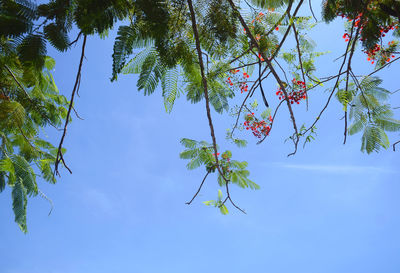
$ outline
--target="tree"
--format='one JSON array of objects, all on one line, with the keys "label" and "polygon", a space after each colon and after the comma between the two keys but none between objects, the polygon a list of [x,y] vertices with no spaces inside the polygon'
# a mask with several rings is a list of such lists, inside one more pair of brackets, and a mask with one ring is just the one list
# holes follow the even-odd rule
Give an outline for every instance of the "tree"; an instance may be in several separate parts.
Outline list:
[{"label": "tree", "polygon": [[24,63],[24,59],[17,54],[23,51],[26,44],[4,39],[2,37],[0,46],[1,50],[0,61],[1,71],[0,90],[0,136],[1,140],[0,155],[0,193],[7,186],[12,188],[13,209],[15,216],[15,220],[23,232],[27,232],[26,217],[27,196],[34,196],[39,195],[51,202],[39,189],[36,177],[40,176],[46,181],[52,183],[56,182],[52,169],[56,158],[57,148],[40,135],[41,130],[50,125],[57,128],[66,117],[66,107],[69,103],[65,97],[59,94],[50,71],[54,68],[55,62],[49,57],[44,58],[43,68],[38,69],[35,63]]},{"label": "tree", "polygon": [[[226,194],[219,190],[217,199],[204,202],[219,208],[223,214],[228,213],[227,202],[244,212],[234,201],[229,190],[232,183],[244,188],[259,189],[258,185],[249,179],[246,161],[232,160],[232,151],[220,153],[214,129],[211,106],[219,115],[229,111],[229,101],[239,94],[244,94],[240,106],[232,107],[231,112],[235,119],[235,125],[227,132],[227,139],[243,148],[248,141],[237,138],[237,131],[249,130],[261,143],[271,134],[276,116],[281,106],[286,104],[293,130],[288,139],[293,143],[293,156],[297,151],[299,143],[305,145],[316,136],[316,126],[334,96],[344,107],[344,144],[348,134],[353,135],[363,130],[361,150],[368,153],[389,147],[390,143],[386,131],[400,131],[400,121],[394,118],[389,102],[391,93],[380,86],[381,80],[373,74],[398,60],[398,41],[392,40],[384,47],[383,38],[388,34],[399,35],[399,4],[395,1],[323,1],[323,18],[327,23],[338,17],[347,17],[343,39],[348,43],[337,74],[319,78],[314,59],[325,53],[315,51],[315,43],[305,33],[315,26],[310,16],[304,16],[299,13],[305,1],[275,0],[251,0],[252,4],[229,0],[165,1],[147,0],[127,1],[53,1],[37,6],[28,1],[1,1],[0,30],[12,24],[17,27],[1,32],[1,37],[6,41],[22,40],[15,53],[23,68],[32,66],[38,74],[44,67],[46,41],[62,52],[83,37],[82,52],[75,84],[67,110],[61,118],[65,120],[62,137],[54,156],[54,172],[58,173],[59,162],[66,166],[63,157],[63,142],[71,113],[74,97],[79,85],[86,40],[89,35],[105,35],[118,20],[126,24],[119,27],[113,53],[112,80],[117,80],[120,74],[139,74],[138,90],[149,96],[161,85],[165,108],[168,113],[172,110],[175,101],[182,93],[193,104],[204,100],[212,143],[184,138],[180,141],[185,148],[180,157],[191,161],[187,164],[188,170],[204,166],[205,175],[196,193],[188,204],[195,199],[209,173],[218,172],[218,183]],[[332,82],[327,99],[322,105],[320,113],[312,123],[300,125],[295,113],[296,106],[302,103],[311,108],[309,91]],[[352,60],[359,41],[369,60],[377,66],[369,75],[360,76],[355,74],[352,67]],[[270,78],[278,85],[274,95],[263,89]],[[80,31],[73,43],[69,41],[68,34],[74,24]],[[249,102],[254,93],[258,92],[263,102],[261,114],[257,101]],[[15,190],[17,184],[7,183]],[[290,40],[295,45],[290,47]],[[62,107],[69,103],[64,101]]]},{"label": "tree", "polygon": [[[36,176],[40,176],[45,180],[51,183],[56,183],[55,175],[59,174],[58,167],[60,163],[71,173],[63,157],[64,152],[63,143],[68,123],[71,119],[71,110],[76,111],[73,107],[74,96],[79,87],[80,76],[87,34],[102,33],[111,28],[116,18],[122,19],[128,12],[129,5],[124,1],[118,1],[99,3],[99,1],[83,1],[78,4],[74,1],[53,1],[38,6],[30,1],[18,1],[6,0],[0,2],[0,121],[1,148],[0,153],[0,193],[7,186],[12,187],[13,208],[16,222],[23,232],[27,232],[26,215],[27,197],[39,195],[51,202],[38,188]],[[46,46],[47,42],[60,51],[67,51],[81,36],[83,36],[82,54],[74,88],[69,102],[64,96],[59,94],[51,73],[55,65],[54,60],[46,55]],[[40,132],[50,126],[64,132],[57,148],[40,136]],[[68,35],[74,22],[81,30],[76,40],[70,42]],[[59,128],[64,121],[64,129]],[[123,6],[117,11],[118,5]]]}]

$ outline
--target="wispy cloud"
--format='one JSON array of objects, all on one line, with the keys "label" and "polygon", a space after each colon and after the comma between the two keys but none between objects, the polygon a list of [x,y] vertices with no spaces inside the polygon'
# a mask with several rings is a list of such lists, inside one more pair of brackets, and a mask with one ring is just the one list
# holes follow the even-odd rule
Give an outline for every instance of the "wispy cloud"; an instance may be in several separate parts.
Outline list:
[{"label": "wispy cloud", "polygon": [[276,165],[282,168],[297,169],[307,171],[321,172],[338,173],[393,173],[394,171],[386,168],[373,166],[348,165],[335,165],[313,164],[278,164]]},{"label": "wispy cloud", "polygon": [[115,215],[118,210],[120,200],[117,199],[113,196],[105,192],[98,189],[90,188],[81,189],[79,192],[74,192],[75,197],[84,205],[84,208],[90,210],[94,215],[99,216],[106,216],[104,215],[110,216]]}]

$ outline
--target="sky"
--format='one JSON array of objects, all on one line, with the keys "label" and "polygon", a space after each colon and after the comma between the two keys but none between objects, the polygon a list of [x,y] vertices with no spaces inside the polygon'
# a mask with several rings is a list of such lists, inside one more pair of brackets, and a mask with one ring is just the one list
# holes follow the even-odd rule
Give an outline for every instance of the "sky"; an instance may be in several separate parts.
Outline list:
[{"label": "sky", "polygon": [[[234,159],[248,161],[252,179],[262,187],[259,191],[245,190],[231,186],[233,200],[248,213],[246,215],[228,205],[229,215],[221,215],[217,209],[205,206],[202,202],[216,197],[218,188],[215,176],[210,176],[198,197],[190,206],[184,204],[193,196],[204,174],[203,170],[187,171],[184,160],[179,159],[179,152],[184,150],[179,141],[182,137],[210,141],[209,129],[203,101],[197,104],[189,104],[182,95],[169,115],[165,112],[160,88],[151,96],[145,96],[136,89],[136,75],[121,76],[117,82],[110,83],[114,30],[108,39],[88,38],[81,85],[75,107],[84,121],[74,118],[68,129],[65,145],[69,151],[64,156],[74,174],[64,171],[55,186],[39,180],[39,187],[54,203],[54,209],[49,217],[49,203],[39,197],[28,199],[28,234],[23,234],[14,222],[10,190],[6,189],[0,196],[0,273],[124,273],[135,272],[198,273],[202,272],[345,273],[398,273],[400,269],[400,216],[398,209],[400,205],[399,154],[390,149],[368,155],[360,152],[360,135],[350,136],[346,145],[342,144],[343,131],[342,108],[337,102],[332,103],[318,124],[316,140],[299,149],[295,156],[287,157],[293,147],[284,141],[292,131],[286,108],[279,115],[272,133],[261,146],[250,135],[248,148],[239,149],[224,141],[225,131],[234,122],[227,116],[212,112],[215,123],[217,139],[221,147],[232,150]],[[317,62],[319,75],[333,74],[339,66],[339,62],[332,62],[344,49],[342,21],[328,25],[321,23],[312,34],[318,45],[318,51],[332,51]],[[79,60],[81,41],[73,50],[63,54],[48,50],[56,61],[55,79],[60,91],[67,95],[71,93]],[[310,109],[307,113],[303,104],[295,108],[299,121],[309,122],[316,116],[327,96],[322,87],[310,96]],[[392,91],[397,89],[398,63],[378,75],[384,79],[384,87]],[[359,53],[355,58],[354,69],[361,73],[372,69],[365,56]],[[275,85],[264,85],[272,102],[275,98]],[[49,129],[48,139],[56,143],[61,135]],[[395,96],[392,101],[393,106],[399,106],[400,100]],[[389,135],[394,142],[398,135]]]}]

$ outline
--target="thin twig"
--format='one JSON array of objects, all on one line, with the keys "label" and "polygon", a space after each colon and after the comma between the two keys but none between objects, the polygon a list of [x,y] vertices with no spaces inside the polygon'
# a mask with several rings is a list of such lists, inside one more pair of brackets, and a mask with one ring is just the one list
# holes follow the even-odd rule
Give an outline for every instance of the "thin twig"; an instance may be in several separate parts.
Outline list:
[{"label": "thin twig", "polygon": [[11,70],[7,65],[4,65],[4,66],[10,74],[14,80],[20,88],[23,91],[30,101],[32,100],[30,96],[22,85],[17,79],[16,77]]},{"label": "thin twig", "polygon": [[[303,133],[303,135],[313,128],[315,125],[319,120],[322,115],[327,108],[336,89],[337,88],[339,87],[339,83],[340,77],[343,73],[342,74],[342,70],[346,62],[348,53],[349,53],[350,47],[350,42],[352,39],[354,30],[355,20],[354,20],[352,25],[351,32],[350,36],[349,41],[347,44],[346,50],[344,54],[344,58],[338,73],[335,77],[336,77],[336,81],[334,86],[330,94],[326,103],[310,127],[306,129]],[[355,44],[356,43],[352,44],[355,45]],[[347,73],[347,71],[344,72]]]},{"label": "thin twig", "polygon": [[317,23],[318,21],[315,15],[312,7],[311,0],[309,0],[309,7],[313,17],[314,18]]},{"label": "thin twig", "polygon": [[210,172],[209,170],[206,175],[204,177],[197,191],[190,201],[189,201],[184,204],[190,205],[195,198],[196,198],[200,191],[206,179]]},{"label": "thin twig", "polygon": [[81,120],[85,120],[81,117],[80,117],[77,111],[73,106],[72,108],[77,118]]},{"label": "thin twig", "polygon": [[237,206],[232,200],[230,196],[229,189],[229,181],[224,175],[220,167],[218,158],[217,147],[217,143],[215,135],[214,128],[211,115],[208,91],[208,85],[207,80],[205,76],[204,66],[202,57],[202,53],[200,44],[200,40],[197,28],[195,14],[192,3],[192,0],[187,0],[190,12],[192,25],[195,41],[197,53],[199,61],[201,75],[202,79],[202,83],[204,91],[204,95],[206,104],[206,109],[210,130],[212,141],[213,143],[214,155],[216,162],[216,167],[219,173],[225,182],[226,186],[227,197],[231,202],[233,206],[243,212],[245,212]]},{"label": "thin twig", "polygon": [[[262,82],[260,81],[259,87],[260,85],[260,90],[263,100],[264,103],[267,108],[269,107],[269,105],[267,99],[266,99],[264,91],[262,86]],[[262,68],[261,60],[260,58],[259,63],[259,75],[258,79],[262,80],[261,79],[262,75],[261,66]]]},{"label": "thin twig", "polygon": [[[250,97],[252,97],[256,88],[261,84],[261,82],[265,80],[271,73],[271,71],[269,71],[266,76],[265,76],[261,78],[256,81],[257,83],[257,84],[251,94]],[[261,74],[262,76],[265,73],[268,68],[269,67],[265,67]]]},{"label": "thin twig", "polygon": [[[286,100],[289,111],[296,137],[295,146],[295,151],[287,156],[295,154],[297,150],[297,146],[299,139],[298,131],[296,122],[291,104],[288,98],[288,94],[284,85],[282,81],[276,71],[271,62],[267,57],[261,50],[259,44],[250,31],[250,30],[243,18],[237,9],[235,5],[232,0],[228,0],[231,6],[245,30],[247,35],[250,39],[251,43],[256,47],[267,64],[268,67],[277,81],[283,92],[285,96],[285,100]],[[300,0],[296,9],[293,16],[295,17],[296,14],[303,2],[303,0]],[[287,34],[291,26],[289,25]],[[274,55],[277,54],[277,50]]]},{"label": "thin twig", "polygon": [[354,82],[359,90],[360,90],[362,96],[366,104],[367,108],[367,114],[368,116],[370,122],[371,120],[371,115],[370,111],[371,112],[368,101],[366,97],[363,89],[357,78],[354,74],[352,70],[350,71],[353,78]]},{"label": "thin twig", "polygon": [[[292,6],[293,1],[290,1],[288,7],[285,12],[273,27],[265,36],[269,36],[281,22],[287,14],[289,14],[290,11]],[[290,26],[289,26],[286,31],[280,43],[270,58],[271,60],[276,57],[277,54],[287,38],[290,31]],[[259,62],[254,62],[253,63],[245,64],[231,69],[238,69],[257,64]],[[293,16],[295,16],[297,13],[299,9],[297,9],[301,6],[298,6],[298,7],[295,11]],[[251,49],[252,45],[250,43],[250,51]],[[263,58],[265,63],[265,55]],[[248,30],[249,32],[249,29],[247,29],[246,34]]]},{"label": "thin twig", "polygon": [[[306,83],[305,75],[303,67],[302,57],[301,56],[300,43],[298,38],[298,34],[295,25],[295,23],[293,23],[293,27],[294,35],[296,40],[296,44],[298,53],[299,62],[302,74],[303,81],[305,85],[306,86],[307,86]],[[309,101],[307,91],[306,93],[306,108],[308,112]]]},{"label": "thin twig", "polygon": [[395,148],[396,145],[400,143],[400,141],[398,141],[394,143],[393,146],[393,151],[396,151]]},{"label": "thin twig", "polygon": [[[349,74],[351,70],[351,61],[353,56],[355,45],[357,41],[358,36],[360,29],[361,23],[360,25],[357,29],[355,38],[354,38],[350,54],[347,67],[345,91],[348,92],[349,80]],[[347,136],[347,101],[346,104],[345,109],[346,107],[344,118],[345,123],[344,134],[344,140],[343,144],[346,144]],[[352,40],[350,38],[349,42],[350,44]]]},{"label": "thin twig", "polygon": [[[228,62],[231,63],[232,63],[239,59],[248,53],[251,49],[250,47],[249,49],[248,49],[241,54],[236,57],[230,61]],[[232,68],[231,70],[233,70]]]},{"label": "thin twig", "polygon": [[385,64],[381,67],[367,75],[368,76],[370,76],[376,73],[381,70],[387,66],[400,59],[400,57],[399,57],[397,58],[396,58],[389,62]]},{"label": "thin twig", "polygon": [[[273,124],[274,124],[276,113],[277,115],[278,110],[284,101],[285,100],[281,100],[276,108],[272,117],[272,120],[270,124],[270,127],[269,134],[272,130]],[[267,135],[265,135],[264,138],[257,142],[257,144],[260,144],[266,139]]]},{"label": "thin twig", "polygon": [[51,214],[54,207],[53,201],[49,198],[39,189],[38,188],[38,192],[40,196],[44,199],[49,202],[51,207],[50,208],[50,212],[49,210],[48,216],[50,216],[50,214]]},{"label": "thin twig", "polygon": [[73,109],[74,98],[80,82],[82,66],[85,53],[85,49],[87,36],[85,34],[84,37],[82,47],[80,60],[75,82],[74,87],[72,91],[70,102],[69,101],[69,106],[66,117],[62,136],[59,144],[56,158],[55,163],[55,167],[54,174],[58,174],[59,175],[58,167],[60,162],[63,162],[63,164],[68,170],[72,175],[72,172],[67,166],[63,157],[62,150],[62,148],[65,136],[66,136],[67,128],[70,118],[72,107]]},{"label": "thin twig", "polygon": [[75,40],[68,44],[68,46],[72,46],[73,44],[77,43],[77,42],[82,34],[82,31],[80,31],[77,36]]},{"label": "thin twig", "polygon": [[[240,115],[245,104],[248,98],[252,96],[252,92],[256,89],[261,82],[259,80],[261,79],[259,79],[255,81],[250,89],[247,94],[240,107],[238,113],[237,111],[237,116],[235,124],[232,129],[231,133],[231,137],[233,137],[233,134],[236,128],[237,128],[238,122],[240,118]],[[271,73],[269,72],[267,76]],[[260,83],[258,84],[256,83]],[[265,72],[265,69],[264,70]]]},{"label": "thin twig", "polygon": [[290,81],[289,80],[287,76],[286,72],[280,64],[276,59],[273,59],[273,60],[278,66],[281,70],[283,74],[287,84],[289,84]]}]

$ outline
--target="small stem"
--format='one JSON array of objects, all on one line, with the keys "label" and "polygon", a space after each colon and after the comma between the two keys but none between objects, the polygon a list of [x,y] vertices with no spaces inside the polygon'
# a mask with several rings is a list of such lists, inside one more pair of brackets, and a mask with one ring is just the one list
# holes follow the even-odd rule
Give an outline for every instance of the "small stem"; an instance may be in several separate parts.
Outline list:
[{"label": "small stem", "polygon": [[58,167],[60,162],[63,162],[63,164],[67,169],[70,173],[72,173],[71,169],[68,168],[63,157],[62,150],[64,139],[66,135],[67,129],[68,124],[70,119],[71,111],[73,109],[73,105],[74,99],[76,92],[79,87],[80,80],[81,76],[81,71],[84,57],[85,53],[85,49],[87,37],[85,34],[84,37],[82,47],[80,60],[75,82],[71,96],[71,97],[67,114],[65,121],[63,132],[58,148],[57,154],[55,162],[55,167],[54,174],[58,174],[59,176]]}]

